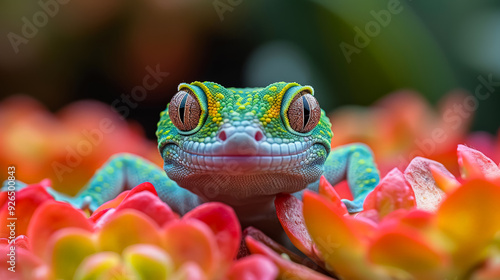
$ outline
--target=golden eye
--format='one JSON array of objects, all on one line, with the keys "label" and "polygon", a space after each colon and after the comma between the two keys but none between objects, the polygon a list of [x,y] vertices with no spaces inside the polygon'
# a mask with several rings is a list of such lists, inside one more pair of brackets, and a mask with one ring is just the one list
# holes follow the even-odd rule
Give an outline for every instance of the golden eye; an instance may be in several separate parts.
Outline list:
[{"label": "golden eye", "polygon": [[188,131],[192,130],[197,127],[200,120],[201,112],[200,104],[196,98],[192,93],[185,91],[181,91],[175,94],[170,103],[168,111],[169,116],[172,122],[179,130],[184,131]]},{"label": "golden eye", "polygon": [[312,130],[318,123],[320,119],[321,114],[321,110],[318,101],[309,93],[304,91],[296,95],[291,102],[287,112],[287,115],[291,128],[295,131],[302,133],[306,133]]}]

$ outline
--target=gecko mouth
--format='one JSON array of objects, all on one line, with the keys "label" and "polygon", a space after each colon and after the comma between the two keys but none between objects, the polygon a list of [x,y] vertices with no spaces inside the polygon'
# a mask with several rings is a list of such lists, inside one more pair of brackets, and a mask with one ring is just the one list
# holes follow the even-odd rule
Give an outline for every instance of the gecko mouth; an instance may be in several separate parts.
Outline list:
[{"label": "gecko mouth", "polygon": [[318,180],[323,172],[323,166],[329,151],[325,145],[311,141],[298,144],[299,149],[291,150],[278,150],[276,145],[274,150],[260,149],[253,149],[253,154],[246,150],[241,153],[234,153],[235,149],[222,149],[216,152],[212,149],[198,147],[197,151],[187,150],[190,146],[179,147],[175,144],[167,144],[162,151],[164,162],[164,168],[168,176],[180,186],[194,193],[207,201],[220,201],[230,205],[243,205],[260,201],[268,200],[278,193],[292,193],[302,190],[310,184]]},{"label": "gecko mouth", "polygon": [[188,143],[182,148],[174,144],[170,144],[165,147],[164,155],[166,168],[170,164],[175,166],[184,168],[188,170],[200,172],[225,173],[233,175],[237,175],[261,172],[276,172],[294,169],[300,169],[312,164],[322,164],[326,158],[327,154],[327,148],[322,144],[311,142],[298,142],[300,143],[274,144],[255,149],[247,150],[243,147],[237,152],[224,150],[223,145],[219,146],[199,145]]}]

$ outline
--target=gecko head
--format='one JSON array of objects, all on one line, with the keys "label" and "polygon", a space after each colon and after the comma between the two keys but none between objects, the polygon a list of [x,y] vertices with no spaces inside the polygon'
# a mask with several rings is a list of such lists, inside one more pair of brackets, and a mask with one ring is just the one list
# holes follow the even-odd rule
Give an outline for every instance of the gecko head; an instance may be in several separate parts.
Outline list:
[{"label": "gecko head", "polygon": [[318,180],[323,172],[323,165],[330,151],[330,143],[332,135],[330,122],[314,97],[313,88],[295,83],[275,83],[263,88],[227,88],[212,82],[195,82],[190,84],[180,84],[178,90],[168,106],[161,114],[157,132],[159,150],[164,160],[164,169],[169,177],[181,186],[206,200],[223,202],[234,206],[263,201],[279,193],[292,193],[304,189],[309,184]]}]

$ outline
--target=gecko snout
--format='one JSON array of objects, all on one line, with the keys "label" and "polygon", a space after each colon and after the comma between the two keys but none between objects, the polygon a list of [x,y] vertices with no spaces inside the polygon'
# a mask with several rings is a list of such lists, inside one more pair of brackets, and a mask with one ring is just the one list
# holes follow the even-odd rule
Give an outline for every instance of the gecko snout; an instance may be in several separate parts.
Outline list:
[{"label": "gecko snout", "polygon": [[229,155],[237,156],[252,155],[256,155],[258,151],[259,147],[259,143],[263,141],[265,137],[263,133],[260,128],[252,127],[244,127],[239,129],[234,127],[228,127],[220,130],[217,136],[218,140],[223,144],[224,148],[224,154]]}]

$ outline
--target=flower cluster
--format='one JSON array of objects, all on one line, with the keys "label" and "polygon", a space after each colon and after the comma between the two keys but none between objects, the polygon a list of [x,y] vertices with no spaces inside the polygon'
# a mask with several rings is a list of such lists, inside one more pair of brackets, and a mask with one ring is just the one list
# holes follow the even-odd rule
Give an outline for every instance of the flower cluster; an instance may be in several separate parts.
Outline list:
[{"label": "flower cluster", "polygon": [[[9,246],[7,237],[0,239],[0,252],[1,258],[0,279],[213,279],[275,279],[278,273],[277,267],[267,258],[257,255],[250,256],[234,261],[240,245],[241,229],[234,211],[228,206],[218,203],[207,203],[192,210],[181,218],[159,199],[153,186],[148,183],[143,183],[132,190],[124,192],[118,197],[102,206],[89,217],[83,212],[66,203],[56,202],[45,190],[48,181],[26,187],[17,193],[16,215],[24,217],[17,226],[15,273],[7,271]],[[8,211],[5,191],[0,198],[0,217],[6,219]],[[1,227],[0,236],[4,237],[8,236],[8,229]]]},{"label": "flower cluster", "polygon": [[363,211],[354,215],[349,215],[339,195],[327,181],[322,179],[318,193],[306,192],[302,202],[289,195],[281,195],[276,201],[278,215],[283,226],[294,245],[332,275],[336,275],[344,279],[470,279],[483,280],[500,278],[499,254],[500,212],[500,169],[494,162],[478,151],[464,146],[458,146],[458,155],[462,178],[457,179],[439,163],[423,158],[414,158],[404,173],[395,168],[385,176],[377,187],[366,199]]}]

